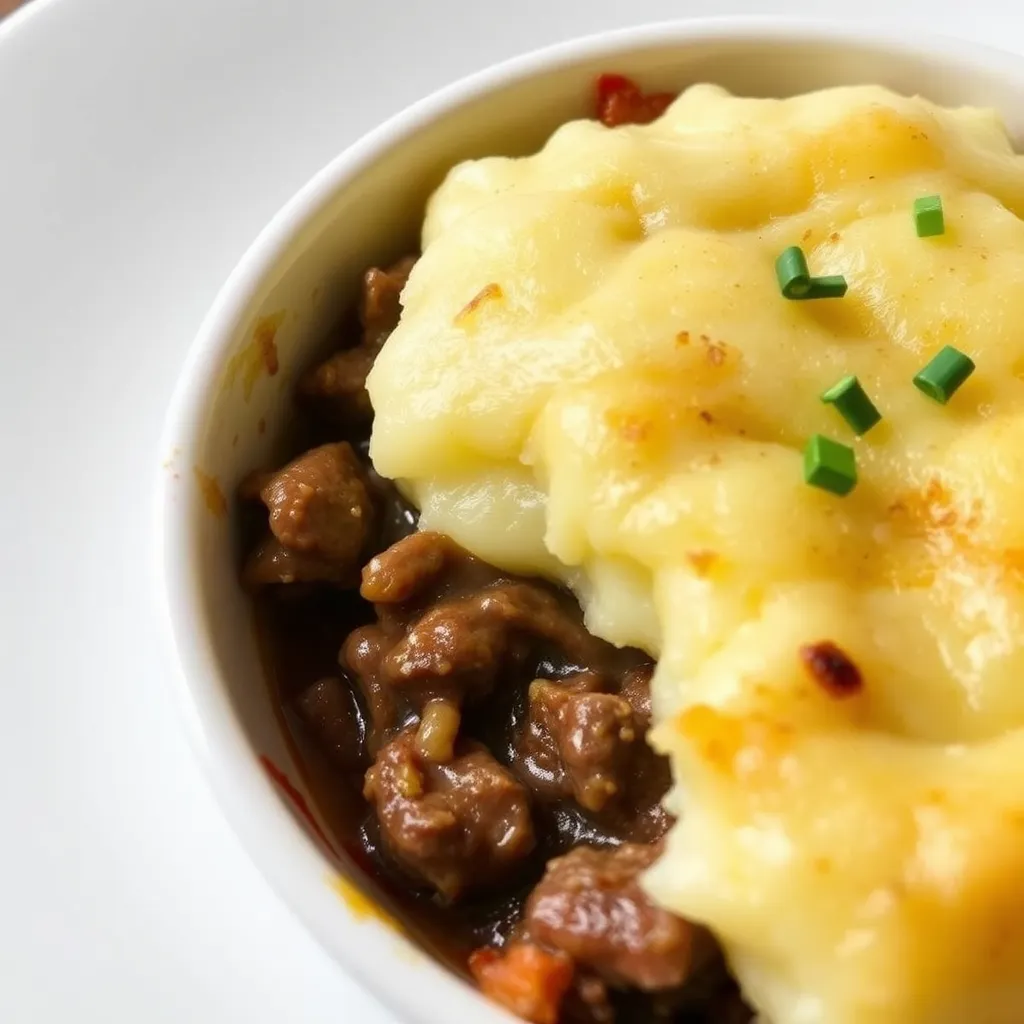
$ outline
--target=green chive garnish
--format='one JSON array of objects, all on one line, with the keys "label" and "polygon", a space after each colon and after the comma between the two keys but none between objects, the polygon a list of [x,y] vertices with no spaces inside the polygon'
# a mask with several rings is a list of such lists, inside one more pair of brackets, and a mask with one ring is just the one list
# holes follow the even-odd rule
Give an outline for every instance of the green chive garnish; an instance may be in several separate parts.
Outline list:
[{"label": "green chive garnish", "polygon": [[811,277],[810,287],[805,297],[809,299],[828,298],[841,298],[846,294],[848,287],[845,277],[841,275]]},{"label": "green chive garnish", "polygon": [[945,346],[930,362],[915,375],[912,382],[920,391],[941,404],[946,404],[952,396],[975,370],[975,364],[970,358],[952,346]]},{"label": "green chive garnish", "polygon": [[805,297],[810,289],[811,279],[804,254],[799,246],[790,246],[781,253],[776,261],[776,272],[779,286],[783,296],[788,299],[799,299]]},{"label": "green chive garnish", "polygon": [[817,277],[810,276],[804,253],[799,246],[791,246],[784,250],[776,260],[776,273],[780,289],[785,298],[795,300],[842,297],[847,291],[846,279],[840,275]]},{"label": "green chive garnish", "polygon": [[840,496],[845,496],[853,489],[857,481],[855,455],[851,448],[816,433],[809,441],[804,452],[804,478],[806,483]]},{"label": "green chive garnish", "polygon": [[843,378],[820,395],[822,401],[835,407],[856,434],[863,435],[881,420],[881,415],[864,390],[856,376],[850,375]]},{"label": "green chive garnish", "polygon": [[916,233],[919,237],[930,237],[944,234],[944,215],[941,197],[936,194],[915,199],[913,211]]}]

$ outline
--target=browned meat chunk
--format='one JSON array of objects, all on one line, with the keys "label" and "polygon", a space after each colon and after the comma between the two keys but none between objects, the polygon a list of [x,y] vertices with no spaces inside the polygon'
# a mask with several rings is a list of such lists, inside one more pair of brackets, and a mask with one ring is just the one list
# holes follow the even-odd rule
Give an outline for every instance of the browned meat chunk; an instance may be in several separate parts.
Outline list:
[{"label": "browned meat chunk", "polygon": [[366,380],[375,360],[377,353],[361,346],[335,353],[303,375],[298,384],[298,394],[323,418],[343,426],[368,421],[372,418],[372,408],[366,388]]},{"label": "browned meat chunk", "polygon": [[547,586],[508,579],[467,553],[446,536],[425,532],[408,536],[371,560],[363,572],[362,596],[374,599],[378,623],[356,630],[344,644],[340,657],[363,691],[373,725],[370,748],[376,748],[394,730],[432,701],[459,710],[465,701],[478,701],[492,691],[497,680],[529,680],[542,663],[579,664],[615,662],[622,654],[585,631],[577,606]]},{"label": "browned meat chunk", "polygon": [[241,499],[260,498],[269,510],[270,533],[250,552],[243,570],[243,581],[256,588],[268,584],[321,583],[355,585],[363,552],[373,532],[375,512],[365,472],[350,445],[337,442],[309,450],[277,472],[253,472],[238,486]]},{"label": "browned meat chunk", "polygon": [[660,803],[670,783],[668,763],[647,745],[646,736],[650,715],[649,668],[643,667],[625,673],[618,693],[610,693],[604,678],[587,672],[558,683],[536,679],[528,690],[528,715],[516,748],[518,770],[530,787],[546,801],[570,797],[619,837],[645,843],[661,837],[671,822]]},{"label": "browned meat chunk", "polygon": [[469,596],[440,603],[429,609],[407,632],[387,657],[384,668],[394,682],[401,684],[452,681],[461,691],[470,688],[488,690],[500,670],[511,663],[520,663],[539,642],[548,642],[572,658],[581,659],[594,644],[580,624],[568,619],[555,596],[537,586],[524,583],[506,583],[490,587]]},{"label": "browned meat chunk", "polygon": [[531,686],[529,692],[529,723],[524,735],[524,743],[541,748],[540,758],[551,767],[550,778],[553,784],[572,793],[585,811],[600,812],[609,802],[626,794],[635,749],[644,741],[630,704],[623,697],[608,693],[591,692],[537,679]]},{"label": "browned meat chunk", "polygon": [[272,476],[262,489],[261,496],[270,513],[269,520],[271,530],[284,547],[297,552],[317,555],[328,561],[339,564],[358,564],[372,526],[374,511],[364,472],[351,446],[346,443],[333,443],[309,450]]},{"label": "browned meat chunk", "polygon": [[646,739],[651,719],[651,705],[650,684],[653,667],[649,665],[631,669],[623,678],[619,693],[632,707],[634,722],[642,741],[635,745],[633,758],[630,765],[627,797],[614,808],[620,818],[617,827],[618,835],[636,842],[651,843],[661,838],[671,826],[673,819],[661,804],[671,784],[671,773],[668,758],[658,754],[651,748]]},{"label": "browned meat chunk", "polygon": [[651,721],[651,698],[650,687],[653,670],[653,665],[644,665],[630,670],[623,676],[620,695],[629,702],[639,727],[646,731]]},{"label": "browned meat chunk", "polygon": [[481,746],[467,743],[459,747],[456,758],[443,765],[427,761],[417,752],[414,731],[409,729],[382,748],[366,776],[364,794],[376,810],[384,846],[398,864],[412,876],[429,884],[450,901],[466,890],[500,883],[509,877],[534,848],[535,837],[526,790]]},{"label": "browned meat chunk", "polygon": [[362,345],[378,351],[388,336],[398,324],[401,312],[401,295],[416,261],[415,256],[406,256],[385,270],[370,268],[365,272],[359,316],[363,329]]},{"label": "browned meat chunk", "polygon": [[342,585],[354,585],[355,575],[351,566],[330,562],[316,555],[293,551],[284,547],[276,537],[269,535],[251,551],[242,570],[242,580],[247,587],[255,588],[275,584],[327,583]]},{"label": "browned meat chunk", "polygon": [[351,673],[362,693],[368,717],[368,745],[371,752],[375,752],[386,740],[395,728],[405,724],[405,719],[409,717],[407,702],[401,702],[407,713],[401,714],[400,703],[381,669],[381,661],[395,643],[395,638],[378,625],[368,625],[356,629],[349,634],[339,654],[339,663]]},{"label": "browned meat chunk", "polygon": [[579,847],[549,863],[545,875],[529,897],[524,914],[524,927],[531,941],[568,954],[579,966],[591,970],[611,984],[650,991],[674,988],[683,984],[694,966],[700,966],[714,949],[702,930],[654,904],[639,886],[638,877],[658,856],[657,846],[628,843],[614,849]]},{"label": "browned meat chunk", "polygon": [[345,641],[338,660],[353,676],[362,693],[370,725],[368,743],[371,751],[375,751],[396,731],[418,714],[422,717],[417,734],[419,751],[425,756],[437,761],[449,761],[459,725],[462,691],[446,680],[429,681],[427,687],[409,688],[396,686],[394,675],[388,668],[388,659],[403,633],[377,625],[368,625],[354,630]]},{"label": "browned meat chunk", "polygon": [[318,739],[320,748],[339,766],[350,769],[360,762],[362,751],[362,739],[360,723],[353,703],[350,689],[338,678],[326,677],[316,682],[300,695],[295,704],[296,709],[308,728]]},{"label": "browned meat chunk", "polygon": [[367,376],[383,343],[398,323],[401,311],[400,296],[415,261],[414,257],[407,257],[385,270],[371,268],[364,276],[360,313],[362,336],[357,346],[339,351],[304,375],[298,385],[299,396],[325,419],[346,426],[368,422],[372,417],[372,410],[365,387]]},{"label": "browned meat chunk", "polygon": [[372,558],[363,570],[360,593],[363,598],[374,603],[399,604],[412,600],[434,584],[445,569],[470,556],[446,535],[425,531],[411,534]]},{"label": "browned meat chunk", "polygon": [[[340,664],[349,670],[362,690],[370,719],[370,747],[375,750],[398,728],[433,699],[444,699],[457,708],[463,695],[459,684],[472,685],[471,678],[451,679],[451,671],[435,680],[429,677],[418,680],[425,685],[415,685],[404,677],[392,654],[419,620],[441,606],[448,593],[471,592],[480,583],[493,581],[495,576],[445,535],[424,531],[403,538],[373,558],[363,570],[361,595],[376,602],[378,623],[357,629],[347,639],[339,655]],[[456,646],[460,640],[454,636],[447,639]]]},{"label": "browned meat chunk", "polygon": [[339,660],[354,676],[362,692],[369,723],[368,747],[374,753],[397,728],[403,728],[416,713],[420,716],[416,737],[417,750],[424,758],[438,762],[449,762],[454,755],[454,747],[461,722],[459,703],[441,698],[409,699],[409,695],[397,692],[382,664],[395,644],[395,637],[377,625],[369,625],[353,630],[343,646]]}]

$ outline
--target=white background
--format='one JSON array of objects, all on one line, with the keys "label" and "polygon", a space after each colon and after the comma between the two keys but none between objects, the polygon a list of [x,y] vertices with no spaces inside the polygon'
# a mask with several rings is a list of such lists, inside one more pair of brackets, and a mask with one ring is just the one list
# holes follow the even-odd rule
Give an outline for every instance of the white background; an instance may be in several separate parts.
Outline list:
[{"label": "white background", "polygon": [[[186,347],[219,285],[256,232],[297,187],[349,141],[402,106],[460,75],[522,50],[590,31],[663,18],[735,13],[830,15],[827,5],[797,0],[720,4],[705,0],[391,0],[38,0],[39,6],[0,24],[0,773],[0,1024],[240,1022],[247,1024],[387,1024],[389,1019],[317,947],[257,874],[218,812],[191,758],[169,698],[169,661],[154,601],[152,503],[161,417]],[[859,20],[897,15],[910,33],[926,27],[1024,51],[1024,14],[1008,14],[1018,0],[861,0],[834,8]]]}]

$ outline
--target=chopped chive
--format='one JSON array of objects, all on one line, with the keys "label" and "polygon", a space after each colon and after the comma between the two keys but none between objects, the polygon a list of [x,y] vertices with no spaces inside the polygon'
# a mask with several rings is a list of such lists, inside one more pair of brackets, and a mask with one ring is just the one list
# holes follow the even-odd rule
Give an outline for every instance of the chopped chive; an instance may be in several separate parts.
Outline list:
[{"label": "chopped chive", "polygon": [[799,299],[805,297],[810,288],[811,282],[809,271],[804,254],[799,246],[790,246],[781,253],[777,259],[775,264],[778,283],[783,296],[788,299]]},{"label": "chopped chive", "polygon": [[847,282],[842,275],[815,277],[810,276],[805,256],[800,246],[790,246],[781,253],[776,261],[776,273],[780,289],[785,298],[795,300],[842,297],[847,292]]},{"label": "chopped chive", "polygon": [[916,233],[918,237],[930,237],[944,234],[944,215],[941,197],[936,194],[917,198],[914,203],[913,211]]},{"label": "chopped chive", "polygon": [[952,346],[945,346],[932,360],[915,375],[912,382],[920,391],[941,404],[946,404],[952,396],[975,370],[975,364],[970,358]]},{"label": "chopped chive", "polygon": [[881,415],[854,375],[844,377],[820,396],[823,402],[833,405],[857,435],[863,435],[881,420]]},{"label": "chopped chive", "polygon": [[809,440],[804,452],[804,478],[806,483],[840,496],[845,496],[853,489],[857,481],[855,455],[851,448],[817,433]]},{"label": "chopped chive", "polygon": [[846,294],[848,287],[845,277],[841,275],[833,275],[811,278],[810,287],[804,298],[808,299],[831,298],[841,298]]}]

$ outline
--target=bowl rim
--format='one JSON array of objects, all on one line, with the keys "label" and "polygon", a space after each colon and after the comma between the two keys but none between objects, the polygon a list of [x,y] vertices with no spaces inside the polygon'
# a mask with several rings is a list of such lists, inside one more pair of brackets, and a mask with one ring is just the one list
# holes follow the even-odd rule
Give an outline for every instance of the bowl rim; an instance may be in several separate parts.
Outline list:
[{"label": "bowl rim", "polygon": [[[515,1020],[426,954],[409,962],[383,928],[369,928],[332,902],[330,923],[300,890],[296,858],[315,866],[320,856],[260,776],[245,733],[226,699],[209,646],[196,642],[205,621],[198,602],[200,571],[193,558],[195,526],[190,514],[192,482],[190,472],[177,480],[164,469],[158,470],[155,503],[158,599],[177,664],[172,667],[173,694],[191,746],[224,816],[240,840],[243,849],[280,898],[342,969],[402,1020],[434,1024],[443,1010],[446,1021],[469,1024],[490,1013],[495,1020]],[[161,460],[174,451],[187,466],[204,438],[205,411],[210,407],[227,347],[258,290],[274,270],[286,247],[323,212],[339,190],[406,138],[426,128],[452,110],[508,85],[586,60],[623,58],[632,50],[654,45],[700,47],[719,43],[809,43],[865,47],[893,57],[931,58],[942,62],[1024,82],[1024,58],[988,45],[938,34],[785,16],[731,16],[669,20],[590,34],[549,45],[503,61],[452,82],[399,111],[337,154],[286,202],[252,242],[221,287],[190,346],[177,381],[160,440]],[[396,959],[427,967],[423,980],[435,990],[427,997],[415,986],[397,984],[392,967]]]}]

